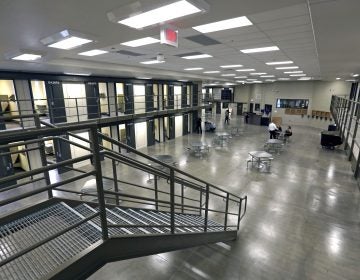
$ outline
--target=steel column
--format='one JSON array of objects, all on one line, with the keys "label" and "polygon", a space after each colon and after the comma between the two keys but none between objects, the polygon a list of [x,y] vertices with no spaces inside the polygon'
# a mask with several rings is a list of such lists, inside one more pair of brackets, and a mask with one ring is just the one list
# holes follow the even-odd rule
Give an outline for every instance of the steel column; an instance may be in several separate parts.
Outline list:
[{"label": "steel column", "polygon": [[227,223],[228,215],[229,199],[229,193],[227,193],[226,200],[225,215],[224,229],[226,232],[227,228]]},{"label": "steel column", "polygon": [[[116,163],[114,159],[112,159],[113,176],[114,184],[114,189],[117,194],[119,191],[118,186],[117,171],[116,167]],[[116,195],[116,205],[119,205],[119,197],[120,196]]]},{"label": "steel column", "polygon": [[209,197],[209,185],[206,185],[206,194],[205,205],[205,209],[204,226],[204,232],[207,232],[208,220],[208,213]]}]

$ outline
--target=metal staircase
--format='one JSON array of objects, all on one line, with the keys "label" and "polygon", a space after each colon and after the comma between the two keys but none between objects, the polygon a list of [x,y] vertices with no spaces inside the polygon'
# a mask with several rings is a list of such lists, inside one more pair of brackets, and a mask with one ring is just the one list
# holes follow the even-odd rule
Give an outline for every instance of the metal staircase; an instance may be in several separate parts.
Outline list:
[{"label": "metal staircase", "polygon": [[[0,279],[84,279],[108,262],[153,254],[216,242],[236,239],[241,220],[246,211],[247,197],[239,197],[176,168],[172,165],[166,164],[98,132],[98,123],[70,125],[66,127],[41,127],[39,119],[34,119],[39,127],[30,130],[2,133],[0,139],[0,157],[11,154],[8,150],[9,146],[19,145],[30,151],[38,150],[41,156],[42,166],[23,173],[8,176],[0,179],[0,194],[0,210],[24,205],[28,199],[41,194],[48,194],[47,200],[26,206],[0,218]],[[44,141],[56,139],[84,149],[88,154],[58,162],[47,162],[44,156]],[[73,132],[88,130],[92,141],[79,137],[80,141],[88,141],[91,148],[85,147],[75,142],[69,141],[65,134],[77,137]],[[95,193],[83,193],[79,188],[86,180],[95,178],[96,182]],[[85,161],[92,159],[92,168],[74,168],[73,164]],[[57,172],[60,167],[69,171],[62,176],[51,177],[49,172]],[[144,177],[153,177],[151,185],[143,183],[140,173]],[[132,170],[135,174],[130,181],[122,174],[125,169],[128,174]],[[132,154],[122,154],[116,151],[115,146],[128,150]],[[106,148],[104,142],[111,143],[112,149]],[[120,184],[125,190],[119,189]]]}]

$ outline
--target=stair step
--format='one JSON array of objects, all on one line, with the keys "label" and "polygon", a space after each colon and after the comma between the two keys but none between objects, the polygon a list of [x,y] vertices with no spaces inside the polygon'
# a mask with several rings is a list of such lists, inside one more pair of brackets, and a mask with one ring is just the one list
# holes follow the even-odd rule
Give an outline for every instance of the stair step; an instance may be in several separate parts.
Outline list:
[{"label": "stair step", "polygon": [[[176,232],[194,232],[197,230],[187,227],[177,227],[176,229],[176,226],[180,226],[185,225],[184,223],[176,219],[175,220],[175,224]],[[150,212],[152,213],[159,216],[160,217],[167,220],[169,224],[171,222],[171,218],[170,215],[166,215],[166,214],[162,212],[158,212],[152,211]]]},{"label": "stair step", "polygon": [[[0,271],[1,279],[39,279],[44,277],[70,259],[101,239],[101,233],[89,224],[85,223],[46,243],[6,264],[1,266]],[[81,218],[71,211],[65,203],[58,203],[22,218],[1,226],[0,247],[2,260],[20,251],[81,220]]]}]

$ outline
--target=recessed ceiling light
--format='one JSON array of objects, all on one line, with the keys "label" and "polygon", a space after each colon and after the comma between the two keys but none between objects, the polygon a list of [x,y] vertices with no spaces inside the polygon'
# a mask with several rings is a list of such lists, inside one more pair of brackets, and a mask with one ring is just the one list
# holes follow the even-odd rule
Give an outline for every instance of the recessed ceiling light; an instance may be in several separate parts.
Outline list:
[{"label": "recessed ceiling light", "polygon": [[84,76],[89,76],[92,74],[90,73],[80,73],[68,72],[64,72],[64,74],[69,75]]},{"label": "recessed ceiling light", "polygon": [[231,77],[229,76],[236,76],[236,74],[222,74],[221,76],[227,77],[227,76]]},{"label": "recessed ceiling light", "polygon": [[307,75],[305,74],[292,74],[288,76],[295,77],[302,77]]},{"label": "recessed ceiling light", "polygon": [[63,49],[67,50],[92,42],[92,40],[87,39],[74,36],[70,36],[72,37],[67,38],[55,43],[48,45],[48,47]]},{"label": "recessed ceiling light", "polygon": [[257,75],[260,76],[261,75],[265,75],[268,73],[264,73],[260,72],[258,73],[250,73],[250,75],[255,75],[253,76]]},{"label": "recessed ceiling light", "polygon": [[164,63],[165,61],[154,60],[150,60],[150,61],[139,62],[142,64],[155,64]]},{"label": "recessed ceiling light", "polygon": [[235,82],[240,83],[245,83],[245,81],[243,80],[238,80]]},{"label": "recessed ceiling light", "polygon": [[297,80],[310,80],[313,78],[309,77],[302,77]]},{"label": "recessed ceiling light", "polygon": [[203,11],[187,1],[183,0],[182,1],[178,1],[146,12],[129,17],[123,20],[118,21],[118,23],[126,25],[130,27],[138,29],[153,25],[158,23],[162,23],[177,18],[178,18]]},{"label": "recessed ceiling light", "polygon": [[283,73],[285,74],[294,74],[303,73],[303,71],[301,70],[297,71],[287,71]]},{"label": "recessed ceiling light", "polygon": [[11,58],[13,60],[32,61],[42,58],[41,57],[43,56],[36,54],[25,53]]},{"label": "recessed ceiling light", "polygon": [[224,65],[219,67],[223,68],[232,68],[243,67],[243,65]]},{"label": "recessed ceiling light", "polygon": [[244,79],[248,77],[246,76],[237,76],[234,78],[239,79]]},{"label": "recessed ceiling light", "polygon": [[290,80],[290,78],[278,78],[278,80],[281,80],[279,81],[284,80]]},{"label": "recessed ceiling light", "polygon": [[198,54],[200,55],[195,55],[185,56],[181,58],[188,59],[196,59],[207,58],[212,57],[211,55],[207,54]]},{"label": "recessed ceiling light", "polygon": [[203,68],[197,67],[193,68],[187,68],[183,70],[190,71],[203,70]]},{"label": "recessed ceiling light", "polygon": [[206,71],[202,73],[209,74],[216,73],[220,73],[220,71]]},{"label": "recessed ceiling light", "polygon": [[257,70],[254,69],[238,69],[235,71],[242,72],[252,72]]},{"label": "recessed ceiling light", "polygon": [[121,45],[123,45],[131,47],[137,47],[152,44],[160,42],[160,40],[150,37],[146,37],[144,38],[138,39],[121,43]]},{"label": "recessed ceiling light", "polygon": [[281,65],[288,64],[292,64],[295,62],[291,61],[279,61],[277,62],[268,62],[265,64],[270,65]]},{"label": "recessed ceiling light", "polygon": [[79,53],[79,55],[88,56],[94,56],[104,54],[109,52],[107,51],[95,49],[93,50],[92,50],[84,52]]},{"label": "recessed ceiling light", "polygon": [[225,85],[234,85],[236,84],[232,83],[226,82]]},{"label": "recessed ceiling light", "polygon": [[273,78],[276,76],[272,75],[263,75],[259,77],[263,78]]},{"label": "recessed ceiling light", "polygon": [[180,82],[188,82],[188,80],[177,80]]},{"label": "recessed ceiling light", "polygon": [[282,70],[293,69],[297,69],[300,67],[296,66],[289,66],[285,67],[276,67],[277,70]]},{"label": "recessed ceiling light", "polygon": [[275,82],[277,80],[271,79],[267,79],[264,81],[269,82]]},{"label": "recessed ceiling light", "polygon": [[138,79],[142,79],[145,80],[143,79],[148,80],[153,79],[150,77],[135,77]]},{"label": "recessed ceiling light", "polygon": [[256,48],[248,49],[239,50],[243,53],[251,53],[266,52],[273,51],[277,51],[280,49],[276,46],[270,46],[268,47]]},{"label": "recessed ceiling light", "polygon": [[358,74],[353,74],[352,77],[358,77],[360,75]]},{"label": "recessed ceiling light", "polygon": [[233,18],[202,25],[196,26],[192,28],[202,33],[208,33],[213,32],[230,29],[247,26],[252,25],[252,23],[246,16],[242,16],[242,17]]},{"label": "recessed ceiling light", "polygon": [[344,81],[348,82],[356,82],[356,80],[352,79],[349,79]]},{"label": "recessed ceiling light", "polygon": [[337,77],[336,80],[340,80],[342,78]]}]

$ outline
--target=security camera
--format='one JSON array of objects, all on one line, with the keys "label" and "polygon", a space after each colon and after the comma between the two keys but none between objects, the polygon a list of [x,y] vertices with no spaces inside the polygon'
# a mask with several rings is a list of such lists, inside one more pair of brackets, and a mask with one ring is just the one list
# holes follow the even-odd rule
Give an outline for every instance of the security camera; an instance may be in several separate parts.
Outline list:
[{"label": "security camera", "polygon": [[162,61],[160,62],[165,61],[165,58],[163,54],[160,53],[156,55],[158,56],[156,57],[157,61]]}]

